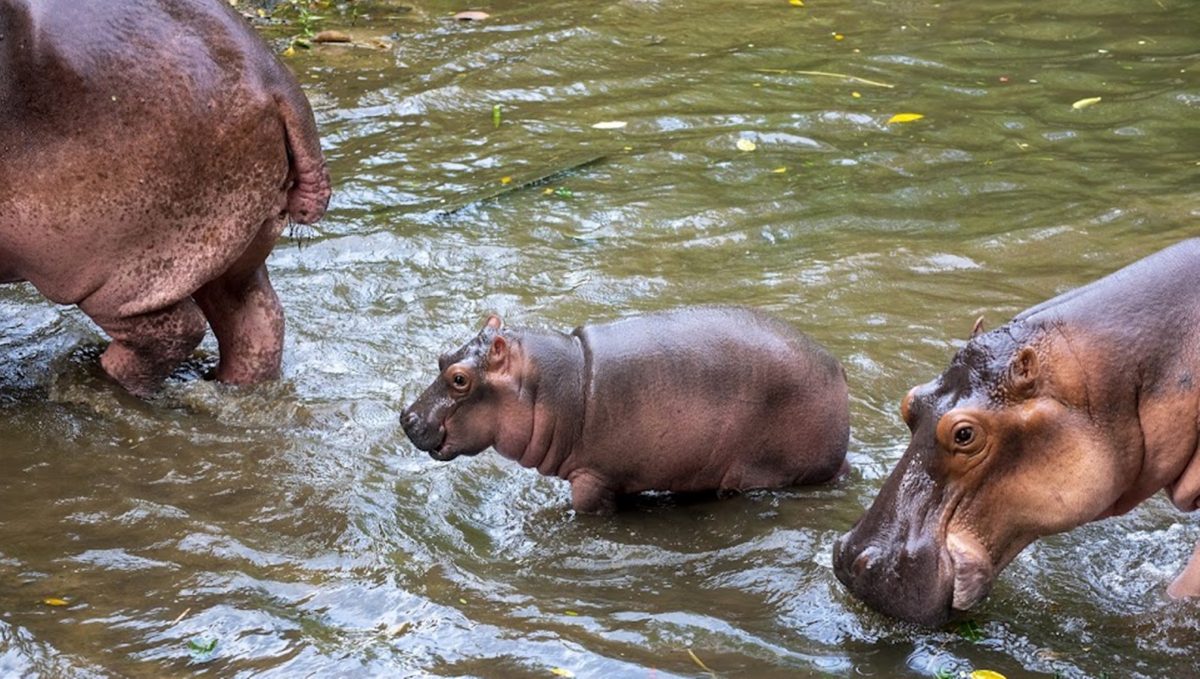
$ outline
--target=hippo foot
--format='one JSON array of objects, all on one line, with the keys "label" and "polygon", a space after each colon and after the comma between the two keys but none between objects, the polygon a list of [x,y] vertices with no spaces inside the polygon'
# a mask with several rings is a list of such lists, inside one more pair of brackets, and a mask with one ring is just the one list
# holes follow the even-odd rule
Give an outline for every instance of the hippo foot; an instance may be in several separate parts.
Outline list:
[{"label": "hippo foot", "polygon": [[249,275],[240,276],[227,274],[206,285],[196,292],[195,298],[212,328],[218,342],[220,358],[215,378],[221,382],[239,385],[248,385],[276,379],[280,376],[284,334],[284,319],[282,307],[270,283],[265,265],[260,263]]},{"label": "hippo foot", "polygon": [[199,344],[208,328],[194,301],[187,299],[163,310],[128,318],[110,319],[94,319],[114,340],[101,356],[100,363],[107,375],[131,393],[141,398],[148,398],[156,393],[164,380]]}]

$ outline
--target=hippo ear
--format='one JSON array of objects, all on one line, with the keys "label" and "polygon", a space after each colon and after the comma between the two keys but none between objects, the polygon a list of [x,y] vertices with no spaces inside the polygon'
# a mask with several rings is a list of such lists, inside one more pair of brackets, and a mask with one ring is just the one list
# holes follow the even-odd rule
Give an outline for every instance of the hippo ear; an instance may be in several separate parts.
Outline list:
[{"label": "hippo ear", "polygon": [[985,333],[984,316],[980,315],[976,320],[971,331],[970,338],[973,339],[980,334]]},{"label": "hippo ear", "polygon": [[488,353],[487,368],[490,372],[503,369],[507,363],[509,352],[509,348],[507,340],[501,335],[497,334],[492,340]]},{"label": "hippo ear", "polygon": [[484,325],[484,329],[499,330],[503,328],[503,321],[499,315],[493,314],[489,314]]},{"label": "hippo ear", "polygon": [[1010,391],[1017,397],[1028,397],[1036,391],[1037,383],[1040,372],[1040,362],[1036,352],[1032,347],[1026,346],[1021,349],[1014,358],[1009,371]]}]

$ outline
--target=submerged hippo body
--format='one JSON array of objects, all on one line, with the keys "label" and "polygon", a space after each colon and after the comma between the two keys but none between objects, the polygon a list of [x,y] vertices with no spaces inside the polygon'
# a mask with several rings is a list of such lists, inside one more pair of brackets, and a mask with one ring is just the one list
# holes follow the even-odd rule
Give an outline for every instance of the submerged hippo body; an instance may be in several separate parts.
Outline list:
[{"label": "submerged hippo body", "polygon": [[113,338],[101,361],[107,373],[130,391],[145,396],[199,343],[210,323],[221,347],[217,379],[245,384],[278,376],[283,336],[283,315],[263,262],[288,219],[308,223],[320,218],[328,201],[329,184],[311,110],[293,77],[224,0],[0,0],[0,282],[28,281],[53,302],[77,305]]},{"label": "submerged hippo body", "polygon": [[650,490],[681,492],[736,491],[823,482],[834,477],[843,464],[848,440],[848,394],[841,364],[817,344],[780,321],[750,310],[737,308],[699,308],[652,314],[606,324],[579,327],[569,334],[504,328],[497,316],[490,317],[478,336],[455,352],[439,358],[440,375],[403,415],[403,425],[413,444],[440,460],[475,454],[491,446],[506,457],[571,482],[573,508],[581,512],[611,513],[618,496]]},{"label": "submerged hippo body", "polygon": [[[938,379],[909,391],[900,410],[912,433],[910,445],[865,515],[834,547],[835,574],[855,595],[885,614],[929,625],[944,623],[953,609],[968,609],[986,595],[997,574],[1026,546],[1039,537],[1126,512],[1162,488],[1181,511],[1195,510],[1200,496],[1200,457],[1197,453],[1200,388],[1200,240],[1187,240],[1099,280],[1029,309],[998,329],[972,338]],[[1200,560],[1196,556],[1168,591],[1176,596],[1200,594]]]}]

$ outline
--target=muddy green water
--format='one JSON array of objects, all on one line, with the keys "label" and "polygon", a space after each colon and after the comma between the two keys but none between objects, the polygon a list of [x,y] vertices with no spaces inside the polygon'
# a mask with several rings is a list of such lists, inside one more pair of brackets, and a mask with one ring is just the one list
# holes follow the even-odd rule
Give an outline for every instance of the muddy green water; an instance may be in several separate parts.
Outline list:
[{"label": "muddy green water", "polygon": [[[947,3],[754,0],[494,1],[486,23],[457,24],[448,15],[466,6],[437,0],[407,7],[359,1],[357,19],[330,13],[321,26],[388,41],[386,48],[320,46],[288,59],[312,98],[335,179],[335,197],[325,222],[279,244],[269,265],[289,318],[283,382],[241,391],[196,380],[215,343],[152,404],[128,398],[99,378],[95,358],[103,338],[77,310],[52,307],[25,285],[0,288],[0,674],[50,676],[550,676],[559,667],[582,677],[705,676],[688,649],[719,677],[921,676],[983,668],[1020,676],[1197,676],[1200,605],[1167,601],[1163,589],[1189,556],[1200,527],[1157,497],[1130,514],[1036,543],[1002,574],[992,596],[970,616],[979,634],[920,629],[875,615],[844,592],[831,573],[831,543],[864,510],[908,441],[896,407],[905,390],[938,374],[981,313],[994,326],[1026,307],[1200,231],[1200,5],[1189,0]],[[488,454],[435,464],[405,441],[397,415],[433,376],[436,355],[471,335],[490,310],[514,324],[558,328],[679,305],[717,302],[761,306],[803,328],[844,360],[852,390],[851,475],[840,485],[685,506],[642,506],[609,519],[575,516],[566,486]],[[603,160],[442,217],[440,211],[592,154]],[[795,72],[849,73],[890,87]],[[925,114],[914,123],[885,124],[894,113]],[[621,130],[592,129],[598,121],[626,121]],[[1073,110],[1073,101],[1100,96],[1100,104]]]}]

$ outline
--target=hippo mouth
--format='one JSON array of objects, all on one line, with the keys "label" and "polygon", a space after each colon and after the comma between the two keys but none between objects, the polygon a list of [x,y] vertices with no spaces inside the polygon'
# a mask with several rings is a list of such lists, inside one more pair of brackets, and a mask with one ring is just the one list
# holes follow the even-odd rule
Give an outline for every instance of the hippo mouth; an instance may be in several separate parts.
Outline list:
[{"label": "hippo mouth", "polygon": [[988,593],[996,575],[988,552],[978,540],[968,533],[951,532],[946,536],[946,552],[949,557],[953,580],[951,609],[962,611],[968,610],[980,602]]},{"label": "hippo mouth", "polygon": [[439,432],[441,436],[436,446],[430,448],[427,451],[431,458],[438,461],[449,461],[458,456],[458,453],[451,449],[450,443],[444,427]]}]

